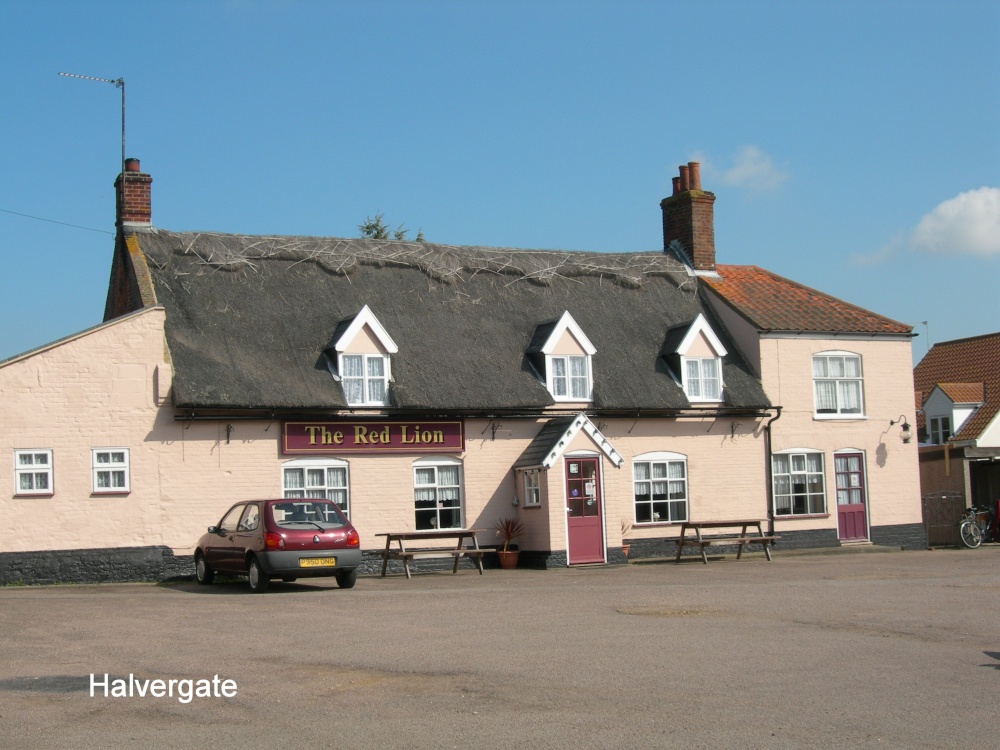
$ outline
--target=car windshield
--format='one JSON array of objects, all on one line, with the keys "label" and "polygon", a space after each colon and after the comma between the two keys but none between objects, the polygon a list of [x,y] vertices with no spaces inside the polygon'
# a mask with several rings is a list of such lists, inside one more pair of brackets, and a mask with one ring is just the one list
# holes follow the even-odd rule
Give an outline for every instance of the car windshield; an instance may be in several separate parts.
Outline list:
[{"label": "car windshield", "polygon": [[270,509],[275,524],[281,527],[292,528],[301,528],[305,526],[318,527],[325,529],[344,526],[345,522],[337,508],[332,502],[326,501],[300,500],[271,504]]}]

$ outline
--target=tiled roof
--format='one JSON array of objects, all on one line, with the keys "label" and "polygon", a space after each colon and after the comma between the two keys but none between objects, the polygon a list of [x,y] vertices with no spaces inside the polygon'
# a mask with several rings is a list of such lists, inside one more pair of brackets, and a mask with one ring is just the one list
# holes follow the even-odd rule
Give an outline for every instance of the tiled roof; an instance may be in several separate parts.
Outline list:
[{"label": "tiled roof", "polygon": [[979,404],[983,402],[984,398],[984,383],[980,382],[978,383],[937,383],[938,386],[953,403],[968,404]]},{"label": "tiled roof", "polygon": [[934,345],[916,367],[914,371],[914,383],[917,390],[927,394],[937,385],[965,385],[972,384],[981,389],[978,396],[984,403],[953,438],[958,441],[977,439],[994,418],[1000,410],[1000,332],[981,336],[938,343]]},{"label": "tiled roof", "polygon": [[905,335],[911,333],[912,327],[861,308],[772,273],[756,266],[746,265],[716,265],[719,278],[702,277],[703,281],[752,324],[762,331],[797,331],[888,334]]}]

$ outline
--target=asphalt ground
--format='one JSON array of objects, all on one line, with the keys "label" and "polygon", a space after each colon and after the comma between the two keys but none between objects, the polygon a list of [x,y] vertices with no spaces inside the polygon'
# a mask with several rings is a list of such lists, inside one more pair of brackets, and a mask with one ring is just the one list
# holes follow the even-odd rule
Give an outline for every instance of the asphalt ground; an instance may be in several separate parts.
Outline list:
[{"label": "asphalt ground", "polygon": [[[353,590],[339,590],[331,580],[276,585],[265,595],[251,595],[242,581],[201,587],[193,583],[0,587],[0,748],[252,747],[379,748],[997,748],[1000,730],[1000,548],[861,554],[752,558],[544,571],[472,571],[360,579]],[[104,697],[102,686],[90,697],[91,674],[100,684],[107,673],[111,693],[117,680],[233,680],[236,696],[179,698],[180,682],[173,697]]]}]

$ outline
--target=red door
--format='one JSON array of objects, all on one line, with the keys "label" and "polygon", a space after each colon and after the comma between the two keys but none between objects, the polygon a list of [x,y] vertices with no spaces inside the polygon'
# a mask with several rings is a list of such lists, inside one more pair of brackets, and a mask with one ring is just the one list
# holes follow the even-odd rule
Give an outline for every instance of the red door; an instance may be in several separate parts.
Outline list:
[{"label": "red door", "polygon": [[568,532],[568,564],[599,563],[604,562],[604,554],[601,487],[599,471],[600,462],[599,458],[567,458],[565,463],[566,469],[566,487]]},{"label": "red door", "polygon": [[839,537],[841,541],[867,540],[868,536],[867,532],[864,469],[864,457],[860,452],[835,455],[835,471]]}]

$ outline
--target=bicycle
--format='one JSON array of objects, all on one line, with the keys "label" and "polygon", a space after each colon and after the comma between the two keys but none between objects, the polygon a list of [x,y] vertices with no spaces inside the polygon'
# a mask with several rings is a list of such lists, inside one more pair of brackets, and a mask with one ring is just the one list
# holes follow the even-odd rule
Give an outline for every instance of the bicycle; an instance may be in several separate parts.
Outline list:
[{"label": "bicycle", "polygon": [[984,542],[1000,541],[996,528],[994,513],[988,509],[971,507],[965,510],[960,525],[960,537],[963,544],[969,548],[977,548]]}]

